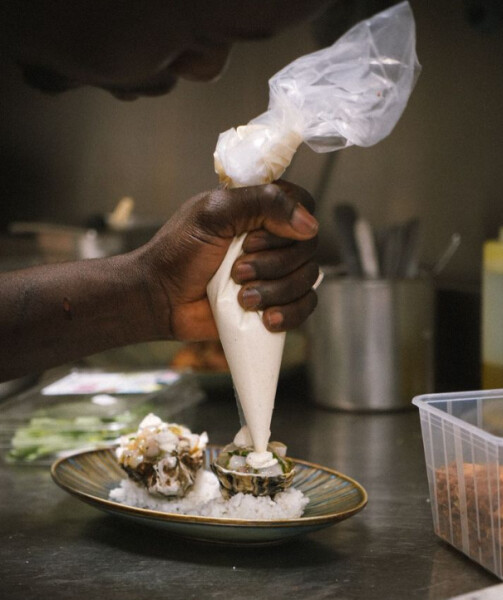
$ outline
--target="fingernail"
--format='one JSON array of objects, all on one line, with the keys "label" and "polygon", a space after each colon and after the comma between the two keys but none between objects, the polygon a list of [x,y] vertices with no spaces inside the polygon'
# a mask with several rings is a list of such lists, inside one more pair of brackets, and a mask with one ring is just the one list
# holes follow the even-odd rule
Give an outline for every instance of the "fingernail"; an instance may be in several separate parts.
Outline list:
[{"label": "fingernail", "polygon": [[294,229],[298,232],[302,234],[316,234],[319,226],[317,220],[309,213],[305,207],[300,204],[298,204],[293,213],[291,220],[291,224]]},{"label": "fingernail", "polygon": [[243,291],[242,297],[243,305],[247,308],[252,309],[258,307],[261,301],[261,295],[255,288],[250,288]]},{"label": "fingernail", "polygon": [[283,322],[283,314],[277,311],[272,311],[274,312],[267,313],[266,317],[268,322],[269,327],[272,329],[276,329],[280,328]]},{"label": "fingernail", "polygon": [[256,278],[256,272],[254,268],[251,264],[247,263],[241,263],[236,266],[236,277],[241,281],[247,281]]}]

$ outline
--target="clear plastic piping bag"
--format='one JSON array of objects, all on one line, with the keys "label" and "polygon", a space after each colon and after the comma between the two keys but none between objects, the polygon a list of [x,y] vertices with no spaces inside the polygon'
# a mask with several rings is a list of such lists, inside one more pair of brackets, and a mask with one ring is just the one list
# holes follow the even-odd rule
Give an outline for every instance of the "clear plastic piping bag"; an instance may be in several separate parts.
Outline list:
[{"label": "clear plastic piping bag", "polygon": [[[214,155],[215,169],[223,183],[229,187],[266,184],[279,178],[288,166],[299,145],[303,142],[317,152],[329,152],[353,145],[368,146],[376,144],[391,132],[404,110],[420,71],[415,48],[415,22],[409,2],[402,2],[356,25],[329,47],[299,58],[280,71],[269,80],[270,93],[268,110],[245,125],[220,133]],[[284,334],[268,332],[263,324],[260,313],[242,310],[237,301],[238,287],[230,276],[232,264],[242,251],[243,235],[233,241],[221,266],[208,285],[208,294],[237,394],[256,451],[262,452],[266,449],[284,342]]]}]

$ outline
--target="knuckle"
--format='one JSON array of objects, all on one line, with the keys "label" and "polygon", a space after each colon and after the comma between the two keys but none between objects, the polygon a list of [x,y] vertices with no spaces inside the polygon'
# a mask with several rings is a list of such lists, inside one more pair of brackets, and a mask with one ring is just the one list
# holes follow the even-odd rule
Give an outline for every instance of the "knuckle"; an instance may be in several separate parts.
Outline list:
[{"label": "knuckle", "polygon": [[283,193],[291,197],[294,204],[300,203],[303,205],[312,213],[314,212],[315,204],[314,198],[312,196],[306,189],[302,187],[286,181],[281,180],[277,184],[281,186]]},{"label": "knuckle", "polygon": [[229,192],[224,189],[214,189],[199,195],[196,205],[195,217],[194,219],[197,225],[202,229],[216,235],[221,231],[225,224],[229,222],[231,202],[229,200]]},{"label": "knuckle", "polygon": [[227,206],[228,202],[228,192],[224,189],[214,189],[207,192],[205,192],[200,196],[201,202],[202,213],[214,214],[220,212]]},{"label": "knuckle", "polygon": [[299,188],[301,193],[301,198],[300,196],[299,202],[305,206],[308,210],[310,213],[314,213],[315,205],[315,201],[314,199],[308,191],[302,188]]},{"label": "knuckle", "polygon": [[290,188],[278,183],[271,183],[262,187],[264,201],[271,205],[271,208],[275,217],[286,217],[290,218],[298,202],[294,194],[291,193]]},{"label": "knuckle", "polygon": [[285,263],[283,255],[278,252],[274,253],[269,253],[267,257],[263,257],[263,259],[259,256],[254,257],[251,261],[249,261],[255,270],[258,278],[266,280],[275,279],[279,276],[283,275],[285,271]]},{"label": "knuckle", "polygon": [[229,191],[234,195],[233,205],[237,205],[239,200],[242,207],[246,207],[247,212],[250,217],[256,217],[260,215],[262,211],[261,200],[261,186],[246,186],[248,187],[237,188]]},{"label": "knuckle", "polygon": [[262,195],[266,200],[270,201],[274,201],[281,192],[281,188],[278,184],[274,183],[265,184],[262,188]]},{"label": "knuckle", "polygon": [[275,300],[275,296],[274,291],[269,284],[261,282],[256,288],[260,294],[260,302],[258,306],[258,310],[262,310],[276,303]]}]

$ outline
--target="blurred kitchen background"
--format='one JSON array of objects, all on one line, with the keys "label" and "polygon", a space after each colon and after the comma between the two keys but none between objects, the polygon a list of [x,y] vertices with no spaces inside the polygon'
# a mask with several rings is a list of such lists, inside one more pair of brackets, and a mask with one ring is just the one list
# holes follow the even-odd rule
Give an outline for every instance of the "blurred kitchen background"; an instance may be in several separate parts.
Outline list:
[{"label": "blurred kitchen background", "polygon": [[[421,260],[426,264],[435,264],[455,232],[461,236],[461,245],[437,279],[436,390],[475,389],[479,383],[480,280],[483,242],[496,236],[503,219],[503,3],[498,0],[410,0],[417,23],[417,51],[423,70],[405,113],[390,137],[372,148],[350,148],[335,154],[321,155],[302,147],[285,177],[309,190],[317,199],[317,215],[321,222],[319,257],[321,263],[335,263],[340,259],[334,238],[333,205],[339,202],[350,203],[377,228],[418,216],[421,224]],[[20,72],[14,65],[2,64],[0,129],[1,135],[0,179],[1,183],[0,230],[4,237],[12,221],[39,221],[82,226],[94,215],[109,213],[124,195],[135,199],[135,212],[159,223],[168,218],[188,197],[216,186],[212,155],[219,132],[246,122],[266,109],[268,97],[267,78],[297,57],[329,44],[356,22],[394,3],[380,0],[356,0],[334,8],[316,22],[294,28],[268,41],[236,44],[229,68],[221,80],[211,85],[181,82],[169,96],[122,103],[101,90],[83,89],[52,97],[25,86]],[[5,249],[0,259],[13,258]]]}]

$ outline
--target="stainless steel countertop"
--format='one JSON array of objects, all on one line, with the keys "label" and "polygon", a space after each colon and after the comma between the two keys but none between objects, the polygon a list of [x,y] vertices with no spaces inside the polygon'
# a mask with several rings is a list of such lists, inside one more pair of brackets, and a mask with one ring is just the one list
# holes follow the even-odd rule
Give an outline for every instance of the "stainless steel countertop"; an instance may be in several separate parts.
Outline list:
[{"label": "stainless steel countertop", "polygon": [[[289,454],[338,470],[358,480],[369,492],[369,504],[361,513],[341,523],[280,546],[239,548],[189,542],[109,516],[67,495],[53,483],[46,468],[13,466],[0,465],[0,597],[7,599],[104,599],[108,600],[175,599],[317,599],[440,600],[498,583],[498,579],[440,540],[433,533],[418,414],[415,409],[399,413],[371,415],[330,412],[314,407],[309,400],[309,389],[302,373],[280,383],[272,436],[289,444]],[[239,424],[231,390],[214,391],[206,403],[177,416],[196,431],[207,430],[213,443],[228,443]]]}]

